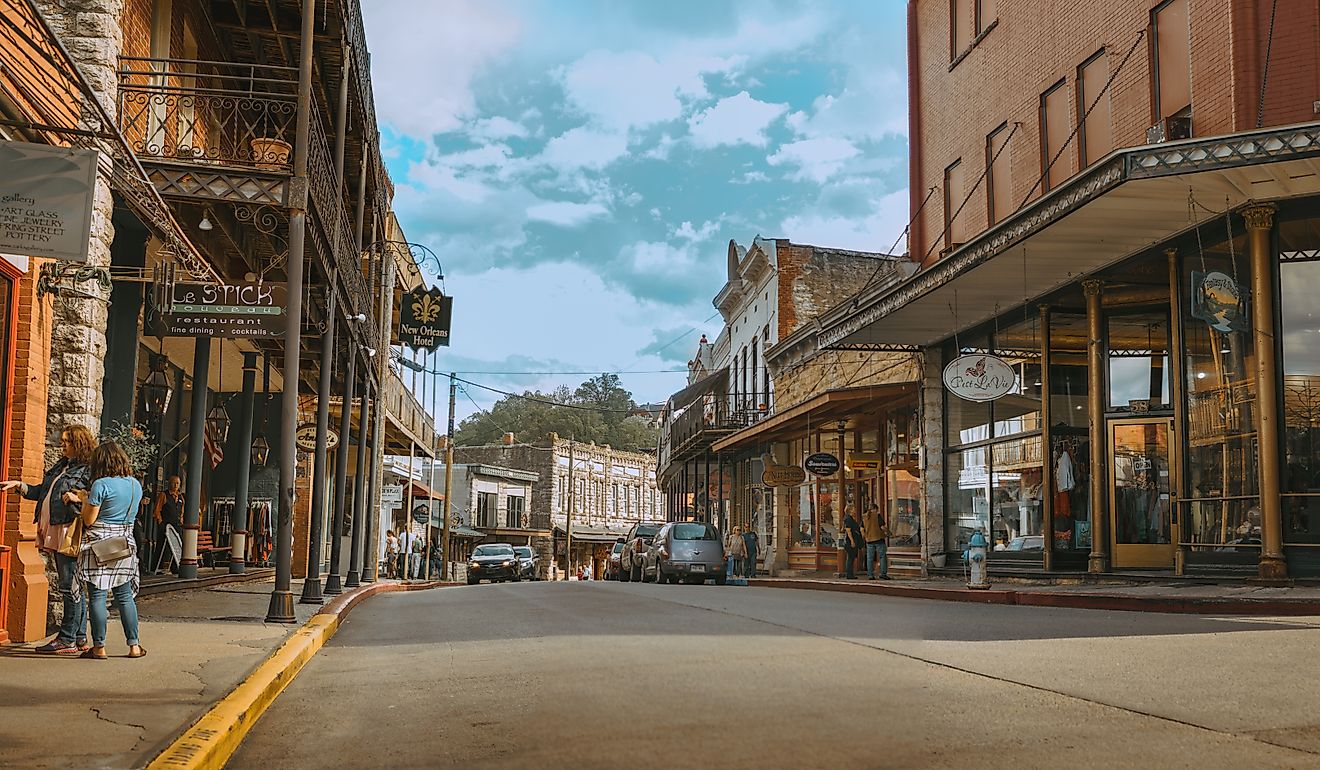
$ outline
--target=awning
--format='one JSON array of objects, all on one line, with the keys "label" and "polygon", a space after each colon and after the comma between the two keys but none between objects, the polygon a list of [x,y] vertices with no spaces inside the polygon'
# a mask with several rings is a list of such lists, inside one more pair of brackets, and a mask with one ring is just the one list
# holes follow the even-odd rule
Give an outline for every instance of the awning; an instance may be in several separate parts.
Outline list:
[{"label": "awning", "polygon": [[[1144,146],[1115,152],[939,262],[896,286],[879,288],[825,314],[820,320],[818,349],[909,349],[933,344],[1022,303],[1029,303],[1085,276],[1133,256],[1209,220],[1221,219],[1225,201],[1233,209],[1250,202],[1320,194],[1320,122],[1301,125]],[[1198,207],[1189,216],[1189,193],[1210,212]]]},{"label": "awning", "polygon": [[722,368],[702,379],[671,395],[670,401],[675,409],[686,407],[701,397],[709,393],[726,391],[728,368]]},{"label": "awning", "polygon": [[[626,535],[623,531],[613,531],[603,528],[594,527],[574,526],[571,535],[573,541],[579,542],[602,543],[611,543]],[[564,532],[563,527],[556,525],[554,529],[556,537],[561,537]]]},{"label": "awning", "polygon": [[773,440],[778,437],[803,430],[810,424],[819,424],[848,417],[863,408],[881,406],[917,391],[918,383],[908,382],[829,390],[715,442],[712,448],[717,451]]},{"label": "awning", "polygon": [[[410,484],[412,495],[414,500],[423,500],[427,499],[444,500],[444,495],[431,489],[425,485],[419,482],[414,481]],[[405,487],[404,494],[407,500],[408,488]]]},{"label": "awning", "polygon": [[449,528],[449,536],[452,538],[456,537],[460,538],[477,539],[485,537],[486,533],[464,526],[454,526]]}]

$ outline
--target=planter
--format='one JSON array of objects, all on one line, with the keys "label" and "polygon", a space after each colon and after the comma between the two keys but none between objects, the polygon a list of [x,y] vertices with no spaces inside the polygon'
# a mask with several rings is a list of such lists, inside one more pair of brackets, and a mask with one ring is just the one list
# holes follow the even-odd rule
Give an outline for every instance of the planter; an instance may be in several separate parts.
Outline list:
[{"label": "planter", "polygon": [[254,161],[258,167],[270,170],[283,170],[287,167],[292,149],[292,145],[282,139],[258,137],[250,140]]},{"label": "planter", "polygon": [[931,555],[931,564],[933,568],[940,569],[945,568],[948,554],[942,553]]}]

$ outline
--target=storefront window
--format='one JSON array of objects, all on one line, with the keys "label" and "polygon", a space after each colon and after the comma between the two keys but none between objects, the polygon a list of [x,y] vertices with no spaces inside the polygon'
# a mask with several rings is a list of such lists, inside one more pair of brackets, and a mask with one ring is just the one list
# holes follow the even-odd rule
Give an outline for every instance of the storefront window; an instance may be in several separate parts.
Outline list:
[{"label": "storefront window", "polygon": [[886,518],[891,530],[892,536],[889,542],[891,547],[919,547],[921,543],[920,500],[920,479],[907,469],[888,470],[885,483],[887,494]]},{"label": "storefront window", "polygon": [[1049,385],[1050,389],[1050,421],[1056,430],[1059,426],[1084,430],[1088,427],[1087,404],[1088,393],[1087,342],[1089,338],[1087,320],[1084,315],[1052,312],[1050,316],[1051,340]]},{"label": "storefront window", "polygon": [[946,462],[946,492],[948,509],[946,515],[946,546],[950,551],[959,552],[965,549],[972,534],[979,531],[989,536],[990,528],[990,478],[988,448],[983,447],[951,453]]},{"label": "storefront window", "polygon": [[1279,227],[1280,261],[1280,307],[1282,347],[1284,448],[1283,519],[1285,542],[1320,544],[1320,311],[1315,298],[1320,295],[1320,219],[1281,220]]},{"label": "storefront window", "polygon": [[818,541],[821,548],[831,548],[836,547],[839,523],[841,519],[838,509],[839,503],[838,486],[837,482],[819,482],[813,485],[815,492],[815,508],[817,513]]},{"label": "storefront window", "polygon": [[1199,253],[1184,256],[1180,273],[1186,298],[1182,317],[1187,398],[1186,497],[1179,500],[1187,527],[1183,537],[1197,555],[1258,549],[1260,542],[1256,421],[1255,350],[1246,305],[1235,298],[1244,297],[1251,282],[1250,263],[1246,256],[1245,236],[1238,236],[1232,245],[1224,241]]},{"label": "storefront window", "polygon": [[990,492],[993,508],[991,521],[992,543],[996,551],[1044,551],[1043,531],[1041,437],[1036,436],[992,445]]},{"label": "storefront window", "polygon": [[1109,354],[1109,408],[1117,410],[1147,411],[1169,406],[1169,366],[1168,353],[1169,327],[1167,313],[1114,314],[1107,319]]}]

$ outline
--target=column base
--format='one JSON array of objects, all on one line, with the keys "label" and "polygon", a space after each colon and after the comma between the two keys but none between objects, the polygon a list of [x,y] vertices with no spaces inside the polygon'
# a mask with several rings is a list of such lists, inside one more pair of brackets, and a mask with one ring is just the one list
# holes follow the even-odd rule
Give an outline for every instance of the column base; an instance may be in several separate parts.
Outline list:
[{"label": "column base", "polygon": [[343,592],[343,587],[340,575],[336,572],[331,572],[327,577],[323,588],[322,593],[329,596],[338,595]]},{"label": "column base", "polygon": [[309,577],[304,579],[303,586],[299,603],[306,604],[322,604],[324,601],[319,577],[313,578]]},{"label": "column base", "polygon": [[1107,554],[1091,554],[1088,560],[1088,573],[1093,574],[1103,574],[1110,572],[1110,564]]},{"label": "column base", "polygon": [[347,588],[355,588],[361,585],[360,579],[357,571],[351,570],[347,573],[343,587]]},{"label": "column base", "polygon": [[293,597],[291,591],[281,591],[277,590],[272,592],[269,606],[265,621],[276,623],[296,623],[297,621],[294,611]]},{"label": "column base", "polygon": [[1277,556],[1262,556],[1259,563],[1258,577],[1247,581],[1252,584],[1261,585],[1288,586],[1293,584],[1288,576],[1286,560]]},{"label": "column base", "polygon": [[181,579],[196,579],[198,575],[198,565],[195,561],[190,563],[187,559],[179,565],[178,576]]},{"label": "column base", "polygon": [[232,575],[238,575],[245,574],[245,561],[240,560],[236,560],[231,557],[228,563],[228,572]]}]

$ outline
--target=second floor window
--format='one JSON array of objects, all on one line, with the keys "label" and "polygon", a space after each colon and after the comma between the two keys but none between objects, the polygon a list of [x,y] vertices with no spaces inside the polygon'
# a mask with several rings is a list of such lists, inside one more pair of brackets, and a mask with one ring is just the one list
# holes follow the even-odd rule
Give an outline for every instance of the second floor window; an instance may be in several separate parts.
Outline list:
[{"label": "second floor window", "polygon": [[1064,181],[1071,175],[1071,163],[1068,157],[1060,153],[1070,135],[1069,107],[1065,85],[1066,81],[1061,79],[1040,96],[1040,119],[1042,190],[1048,191]]},{"label": "second floor window", "polygon": [[506,526],[512,528],[519,528],[523,526],[522,520],[525,509],[525,498],[520,496],[510,496],[506,498]]},{"label": "second floor window", "polygon": [[988,222],[993,225],[1003,219],[1014,211],[1015,203],[1012,199],[1013,193],[1013,183],[1011,171],[1011,153],[1006,147],[1011,132],[1008,123],[1003,123],[987,137],[986,146]]},{"label": "second floor window", "polygon": [[[1079,67],[1076,84],[1077,92],[1077,110],[1081,124],[1078,131],[1079,157],[1083,167],[1088,166],[1108,153],[1113,147],[1110,100],[1110,94],[1104,90],[1110,76],[1110,66],[1105,50],[1101,49],[1089,58]],[[1086,114],[1087,109],[1091,109],[1090,115]]]},{"label": "second floor window", "polygon": [[1191,106],[1188,1],[1184,0],[1166,0],[1151,11],[1151,47],[1154,94],[1153,103],[1155,121],[1174,116],[1186,110]]},{"label": "second floor window", "polygon": [[477,527],[498,527],[497,516],[498,498],[495,492],[478,492],[477,497]]},{"label": "second floor window", "polygon": [[946,168],[944,178],[944,205],[945,209],[944,222],[944,248],[950,250],[967,241],[965,224],[968,218],[963,203],[966,193],[964,187],[965,177],[961,158]]}]

